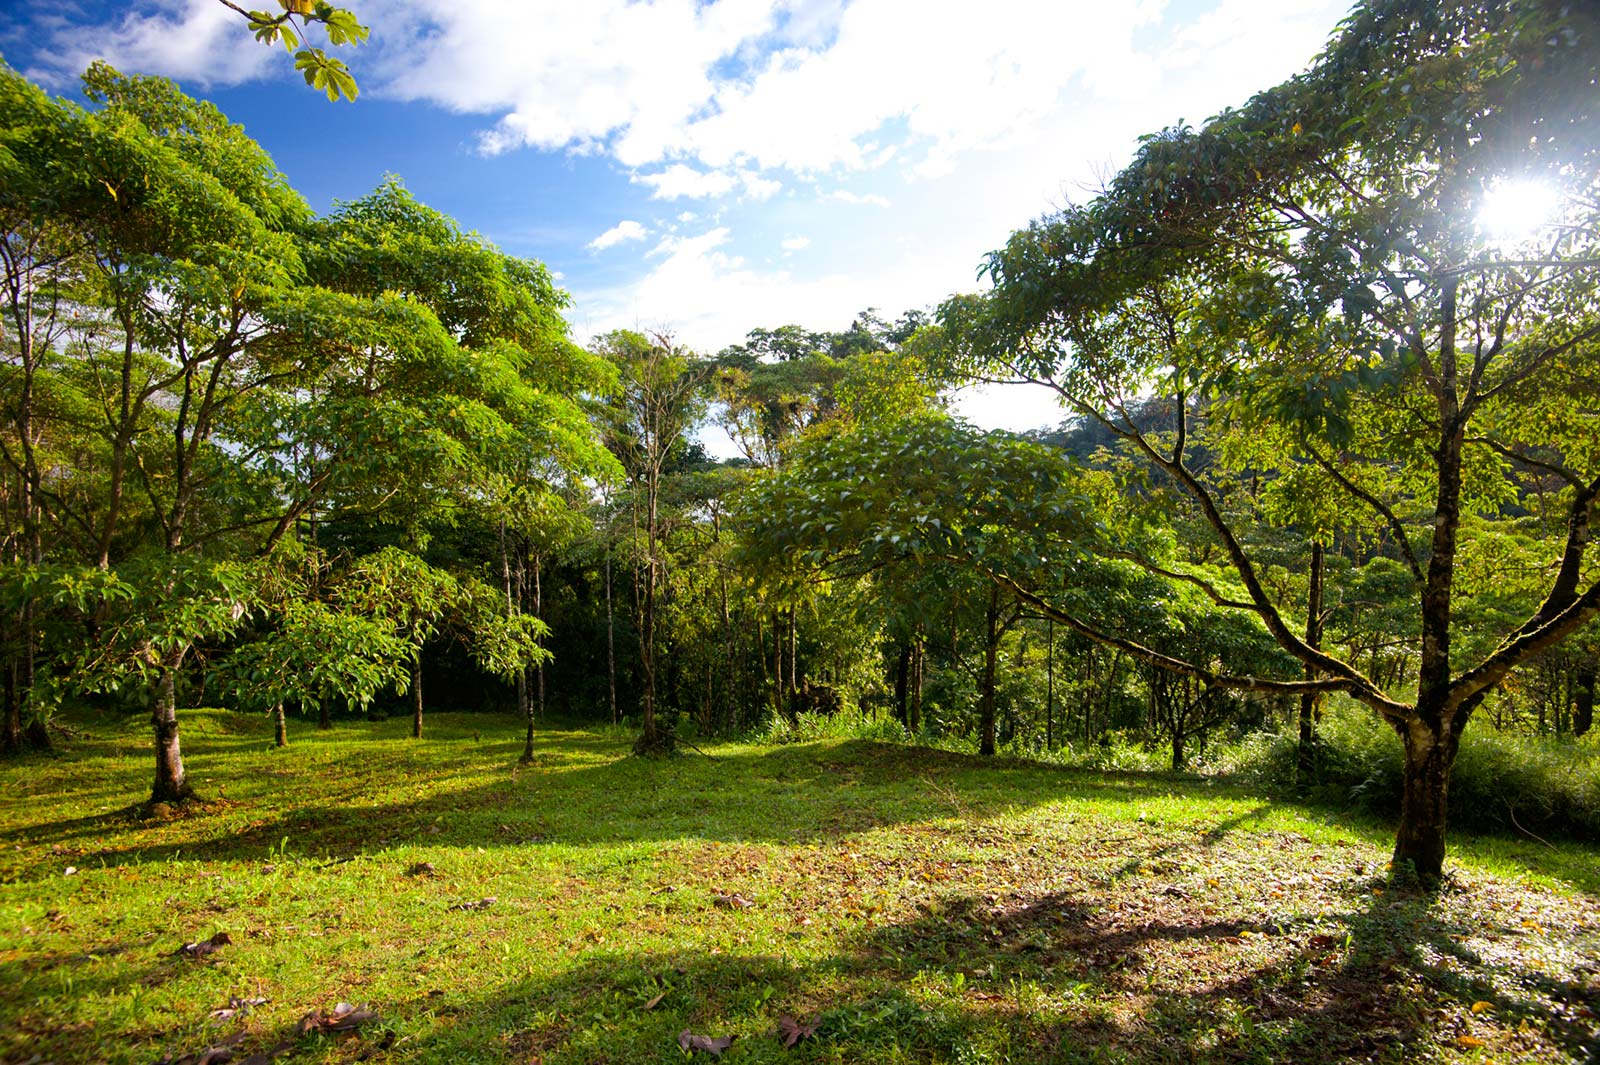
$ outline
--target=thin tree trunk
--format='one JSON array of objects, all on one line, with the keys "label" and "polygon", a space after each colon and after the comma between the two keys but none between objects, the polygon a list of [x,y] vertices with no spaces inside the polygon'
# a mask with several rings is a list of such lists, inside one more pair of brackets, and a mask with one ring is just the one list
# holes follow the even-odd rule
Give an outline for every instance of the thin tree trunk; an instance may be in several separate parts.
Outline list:
[{"label": "thin tree trunk", "polygon": [[[1301,788],[1308,786],[1315,772],[1315,724],[1320,717],[1324,694],[1316,692],[1305,692],[1300,697],[1298,728],[1297,777]],[[1314,650],[1321,650],[1324,557],[1322,544],[1313,542],[1310,561],[1305,644]],[[1304,672],[1306,680],[1315,680],[1317,673],[1314,667],[1306,665]]]},{"label": "thin tree trunk", "polygon": [[414,651],[411,663],[411,685],[413,700],[413,738],[422,738],[423,730],[422,649],[420,645]]},{"label": "thin tree trunk", "polygon": [[792,701],[799,690],[797,660],[797,610],[796,606],[790,606],[788,613],[788,641],[789,645],[788,664],[789,671],[788,682],[788,689]]},{"label": "thin tree trunk", "polygon": [[193,797],[193,790],[187,781],[182,758],[176,707],[176,677],[178,662],[163,661],[158,665],[159,675],[155,686],[152,719],[155,745],[156,769],[151,795],[151,803],[177,803]]},{"label": "thin tree trunk", "polygon": [[913,735],[920,731],[925,672],[925,644],[919,634],[913,642],[912,696],[909,714],[910,718],[909,727]]},{"label": "thin tree trunk", "polygon": [[[515,559],[512,609],[515,614],[521,615],[526,608],[528,577],[528,557],[526,541],[518,535],[513,554]],[[515,685],[518,715],[526,721],[530,721],[533,714],[528,673],[529,668],[525,665],[516,670]]]},{"label": "thin tree trunk", "polygon": [[22,746],[22,736],[18,682],[18,662],[13,658],[6,666],[4,682],[4,721],[3,734],[0,734],[0,748],[7,753],[15,753],[20,751]]},{"label": "thin tree trunk", "polygon": [[1572,732],[1575,737],[1581,737],[1587,733],[1592,726],[1596,692],[1597,670],[1595,661],[1591,656],[1585,664],[1578,669],[1572,721]]},{"label": "thin tree trunk", "polygon": [[620,725],[621,719],[617,697],[614,619],[612,584],[612,550],[608,528],[605,549],[605,585],[607,640],[607,666],[611,717],[614,725]]},{"label": "thin tree trunk", "polygon": [[786,710],[786,702],[784,696],[784,668],[782,611],[774,611],[773,632],[774,645],[773,654],[774,692],[774,707],[777,714],[783,716]]},{"label": "thin tree trunk", "polygon": [[896,717],[903,725],[908,723],[908,694],[910,665],[912,652],[909,641],[901,646],[897,659],[895,678]]},{"label": "thin tree trunk", "polygon": [[[535,617],[542,620],[542,554],[536,552],[533,556],[533,579],[534,595],[533,612]],[[545,670],[542,662],[537,668],[537,699],[539,716],[544,716],[546,709],[546,689]],[[530,716],[530,731],[532,719]]]},{"label": "thin tree trunk", "polygon": [[1053,629],[1054,622],[1052,618],[1047,620],[1047,726],[1046,745],[1047,751],[1052,751],[1054,747],[1053,738],[1053,682],[1054,678],[1053,663],[1054,640]]},{"label": "thin tree trunk", "polygon": [[274,706],[273,714],[275,729],[275,746],[281,748],[287,746],[287,734],[285,710],[283,702],[279,701]]},{"label": "thin tree trunk", "polygon": [[1000,635],[998,623],[999,611],[999,585],[991,584],[989,600],[985,616],[986,630],[983,687],[981,695],[981,728],[980,755],[993,757],[996,752],[996,698],[995,687],[997,656]]},{"label": "thin tree trunk", "polygon": [[319,713],[318,730],[324,730],[331,729],[331,715],[328,702],[324,700],[319,703]]}]

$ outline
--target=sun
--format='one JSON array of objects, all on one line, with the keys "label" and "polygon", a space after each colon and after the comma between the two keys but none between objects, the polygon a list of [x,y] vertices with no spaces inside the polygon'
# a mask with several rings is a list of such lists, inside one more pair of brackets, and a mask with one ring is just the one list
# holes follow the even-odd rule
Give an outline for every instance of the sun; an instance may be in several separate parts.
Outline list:
[{"label": "sun", "polygon": [[1492,243],[1503,246],[1520,244],[1538,237],[1557,219],[1560,200],[1557,190],[1545,182],[1532,179],[1509,179],[1498,182],[1487,191],[1477,213],[1478,226],[1484,237]]}]

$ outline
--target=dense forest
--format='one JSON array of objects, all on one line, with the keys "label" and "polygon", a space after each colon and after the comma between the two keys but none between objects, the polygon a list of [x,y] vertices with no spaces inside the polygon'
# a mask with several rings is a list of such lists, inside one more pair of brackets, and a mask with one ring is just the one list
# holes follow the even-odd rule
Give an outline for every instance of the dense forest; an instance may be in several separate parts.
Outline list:
[{"label": "dense forest", "polygon": [[[1451,770],[1467,731],[1591,745],[1600,636],[1600,575],[1589,552],[1600,473],[1600,17],[1585,4],[1368,0],[1306,72],[1203,124],[1154,133],[1098,196],[1021,228],[985,261],[981,290],[916,309],[866,310],[836,333],[768,322],[725,351],[692,351],[666,328],[573,338],[566,297],[543,264],[505,254],[391,182],[319,216],[243,129],[166,81],[91,67],[80,106],[0,69],[0,338],[3,745],[10,752],[68,742],[51,724],[67,707],[151,717],[156,804],[190,798],[181,740],[185,708],[218,706],[274,716],[279,745],[357,714],[406,714],[426,745],[426,708],[516,712],[532,745],[541,721],[628,724],[643,755],[670,752],[702,737],[784,733],[831,716],[910,741],[1028,757],[1083,759],[1140,749],[1181,771],[1250,736],[1277,737],[1300,789],[1334,778],[1327,729],[1376,730],[1399,756],[1397,865],[1430,880],[1443,868]],[[977,380],[1043,388],[1060,397],[1062,423],[1026,436],[979,430],[948,413],[951,390]],[[1532,183],[1552,193],[1551,216],[1511,237],[1485,227],[1482,203]],[[740,456],[716,460],[704,441],[724,432]]]}]

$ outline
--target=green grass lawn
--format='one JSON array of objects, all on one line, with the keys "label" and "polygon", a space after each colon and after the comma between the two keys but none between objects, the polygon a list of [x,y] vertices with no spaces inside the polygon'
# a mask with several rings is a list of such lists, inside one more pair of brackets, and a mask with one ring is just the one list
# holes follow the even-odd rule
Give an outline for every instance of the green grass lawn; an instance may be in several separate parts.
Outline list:
[{"label": "green grass lawn", "polygon": [[[272,750],[266,720],[207,710],[184,713],[186,762],[205,804],[142,820],[129,807],[147,792],[151,761],[143,723],[87,722],[61,755],[0,763],[0,1060],[174,1062],[241,1034],[233,1061],[278,1047],[281,1061],[640,1062],[684,1060],[679,1033],[735,1037],[725,1062],[1362,1061],[1590,1061],[1600,1005],[1600,850],[1497,839],[1453,840],[1451,884],[1433,899],[1386,886],[1387,827],[1187,778],[1088,773],[847,740],[773,748],[724,744],[664,762],[634,759],[622,734],[545,731],[536,766],[516,767],[521,730],[510,718],[433,715],[426,740],[410,740],[406,720],[292,728],[289,750]],[[353,1033],[294,1032],[297,1020],[345,1001],[378,1015]],[[219,931],[233,942],[199,959],[173,953]],[[816,1030],[789,1049],[777,1032],[786,1015]],[[267,1000],[222,1017],[232,1000]]]}]

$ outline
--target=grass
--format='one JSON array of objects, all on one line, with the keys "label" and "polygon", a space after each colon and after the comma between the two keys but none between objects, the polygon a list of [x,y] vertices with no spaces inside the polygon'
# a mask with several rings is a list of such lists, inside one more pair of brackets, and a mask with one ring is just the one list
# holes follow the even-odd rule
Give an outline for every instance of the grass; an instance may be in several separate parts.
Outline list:
[{"label": "grass", "polygon": [[[1094,773],[850,739],[773,747],[729,744],[668,761],[631,758],[622,733],[544,731],[533,767],[516,767],[522,737],[513,720],[437,714],[419,743],[402,720],[293,731],[288,751],[273,751],[265,720],[196,710],[184,714],[186,758],[206,804],[143,820],[128,808],[149,786],[144,728],[91,722],[62,755],[0,764],[0,1061],[174,1061],[239,1035],[238,1054],[283,1047],[281,1061],[680,1062],[679,1032],[735,1037],[726,1062],[1582,1061],[1599,1052],[1600,873],[1594,848],[1492,839],[1453,840],[1451,885],[1435,898],[1396,892],[1385,881],[1388,828],[1336,812],[1268,802],[1244,788],[1160,775]],[[378,1015],[352,1033],[295,1033],[297,1019],[343,1002]],[[816,1025],[815,1035],[787,1050],[775,1032],[785,1015]],[[173,953],[220,930],[233,942],[200,959]],[[265,1002],[216,1017],[233,999]]]}]

